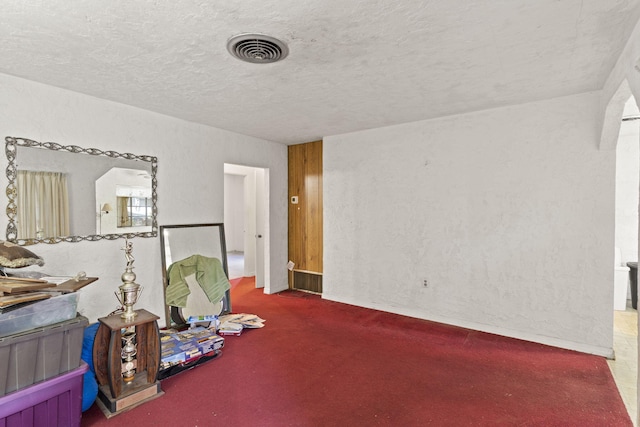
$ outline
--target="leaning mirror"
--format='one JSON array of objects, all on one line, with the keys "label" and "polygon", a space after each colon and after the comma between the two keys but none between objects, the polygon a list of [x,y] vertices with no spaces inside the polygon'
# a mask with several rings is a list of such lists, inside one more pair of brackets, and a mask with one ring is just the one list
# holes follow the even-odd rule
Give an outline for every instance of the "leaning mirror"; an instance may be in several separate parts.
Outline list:
[{"label": "leaning mirror", "polygon": [[49,243],[109,240],[125,237],[157,237],[157,157],[74,146],[67,146],[52,142],[39,142],[25,138],[5,137],[5,151],[8,163],[6,170],[8,182],[6,193],[8,198],[7,210],[8,220],[6,240],[21,245],[29,245],[37,243]]},{"label": "leaning mirror", "polygon": [[[165,298],[165,318],[167,327],[183,327],[190,316],[203,316],[231,313],[231,298],[228,277],[228,267],[224,223],[207,223],[205,224],[167,225],[160,226],[161,259]],[[211,295],[219,296],[212,300]]]}]

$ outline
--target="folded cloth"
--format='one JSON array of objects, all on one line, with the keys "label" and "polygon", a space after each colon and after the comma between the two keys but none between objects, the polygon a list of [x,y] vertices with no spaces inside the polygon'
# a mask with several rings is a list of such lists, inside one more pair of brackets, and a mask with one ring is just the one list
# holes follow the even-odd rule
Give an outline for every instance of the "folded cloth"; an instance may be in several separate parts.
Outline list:
[{"label": "folded cloth", "polygon": [[211,303],[217,303],[223,299],[226,291],[230,289],[230,283],[224,271],[221,261],[217,258],[206,257],[201,255],[193,255],[189,257],[171,264],[167,271],[169,283],[165,291],[167,305],[179,307],[186,307],[187,302],[187,298],[190,293],[188,285],[185,278],[195,273],[196,280],[203,290]]}]

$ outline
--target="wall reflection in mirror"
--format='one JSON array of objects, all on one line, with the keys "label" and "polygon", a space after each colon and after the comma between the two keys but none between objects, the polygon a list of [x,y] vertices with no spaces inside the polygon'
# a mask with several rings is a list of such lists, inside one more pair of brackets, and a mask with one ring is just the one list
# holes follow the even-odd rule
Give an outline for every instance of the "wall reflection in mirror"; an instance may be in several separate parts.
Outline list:
[{"label": "wall reflection in mirror", "polygon": [[5,137],[5,152],[8,160],[7,173],[8,182],[7,191],[8,203],[6,212],[9,218],[6,240],[23,245],[38,243],[76,242],[86,240],[116,239],[122,237],[155,237],[157,233],[157,157],[84,148],[73,145],[66,146],[52,142],[39,142],[23,138]]}]

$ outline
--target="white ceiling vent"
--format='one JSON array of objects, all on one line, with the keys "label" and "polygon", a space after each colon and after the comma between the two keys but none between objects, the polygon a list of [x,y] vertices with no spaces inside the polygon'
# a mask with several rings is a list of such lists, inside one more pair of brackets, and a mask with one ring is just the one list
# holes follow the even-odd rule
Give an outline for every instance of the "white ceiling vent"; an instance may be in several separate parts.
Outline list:
[{"label": "white ceiling vent", "polygon": [[227,48],[231,55],[241,60],[252,63],[271,63],[279,61],[285,58],[288,54],[288,48],[285,43],[273,37],[265,35],[248,33],[234,36],[227,41]]}]

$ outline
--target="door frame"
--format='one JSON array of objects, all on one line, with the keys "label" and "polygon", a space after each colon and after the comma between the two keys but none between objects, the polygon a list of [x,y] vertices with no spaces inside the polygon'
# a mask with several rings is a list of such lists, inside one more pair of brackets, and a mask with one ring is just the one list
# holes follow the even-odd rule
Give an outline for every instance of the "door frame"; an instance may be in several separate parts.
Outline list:
[{"label": "door frame", "polygon": [[[224,163],[224,174],[244,176],[244,195],[243,199],[244,213],[244,243],[245,261],[244,266],[245,276],[255,276],[255,288],[264,288],[266,293],[270,293],[270,282],[269,261],[270,257],[269,208],[269,169],[236,164]],[[225,201],[234,196],[225,191]],[[225,218],[225,222],[231,222],[230,218]]]}]

